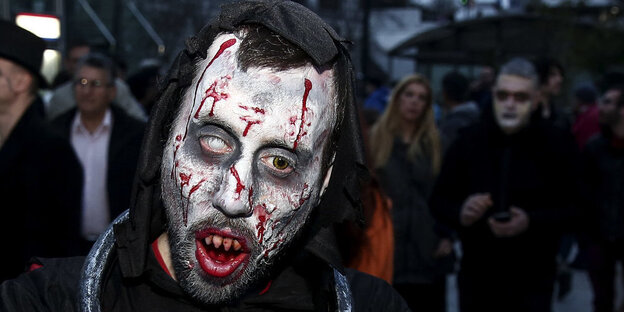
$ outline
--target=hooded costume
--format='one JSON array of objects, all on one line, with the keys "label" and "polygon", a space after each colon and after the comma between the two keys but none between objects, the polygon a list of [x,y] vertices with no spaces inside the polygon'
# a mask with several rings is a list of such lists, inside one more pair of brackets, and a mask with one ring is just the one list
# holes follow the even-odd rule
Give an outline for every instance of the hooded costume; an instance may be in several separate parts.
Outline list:
[{"label": "hooded costume", "polygon": [[[360,214],[359,183],[365,175],[364,156],[353,91],[353,70],[345,42],[333,29],[313,13],[299,4],[289,1],[271,1],[249,0],[223,6],[220,17],[186,41],[186,48],[177,56],[164,82],[158,102],[153,109],[147,132],[144,139],[129,213],[121,215],[98,241],[84,263],[80,284],[75,270],[82,260],[39,260],[43,267],[1,286],[0,293],[3,299],[1,307],[16,308],[25,303],[32,304],[40,303],[65,311],[77,308],[72,301],[58,298],[75,298],[80,287],[79,303],[83,311],[122,311],[130,310],[169,311],[309,310],[344,311],[364,309],[400,311],[408,310],[401,298],[384,282],[358,272],[343,269],[333,230],[335,224],[348,220],[357,220]],[[161,166],[164,147],[184,90],[191,85],[197,60],[206,58],[208,49],[218,34],[232,32],[244,24],[259,24],[280,35],[299,47],[309,55],[315,67],[335,63],[339,89],[345,91],[339,100],[345,107],[330,182],[321,202],[313,211],[298,242],[288,249],[283,261],[264,289],[252,289],[239,300],[226,306],[207,306],[193,301],[163,269],[158,254],[150,246],[166,228],[166,214],[161,198]],[[41,293],[21,301],[15,297],[20,296],[25,288],[29,294]],[[42,291],[56,285],[54,294]],[[12,302],[6,303],[3,298],[11,298]]]}]

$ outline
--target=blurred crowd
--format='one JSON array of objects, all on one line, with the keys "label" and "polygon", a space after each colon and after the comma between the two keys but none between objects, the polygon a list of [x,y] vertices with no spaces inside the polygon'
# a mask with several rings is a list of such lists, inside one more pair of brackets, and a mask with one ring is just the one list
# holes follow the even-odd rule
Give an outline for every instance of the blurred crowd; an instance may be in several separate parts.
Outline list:
[{"label": "blurred crowd", "polygon": [[[555,288],[563,298],[571,286],[570,267],[588,271],[592,283],[594,312],[616,310],[614,282],[616,263],[624,259],[624,74],[608,72],[599,81],[591,81],[563,91],[566,69],[555,58],[537,57],[533,59],[516,58],[494,67],[484,67],[475,78],[456,71],[446,72],[439,89],[434,89],[427,77],[414,73],[389,86],[376,77],[366,78],[361,112],[371,179],[363,184],[363,218],[361,224],[347,224],[338,232],[345,264],[382,278],[394,286],[414,311],[446,311],[447,274],[457,273],[460,311],[550,311]],[[5,213],[0,230],[12,255],[3,257],[0,281],[18,276],[31,256],[55,257],[85,255],[108,224],[131,204],[131,192],[145,126],[158,95],[159,63],[148,59],[127,76],[127,64],[80,41],[71,43],[65,52],[63,69],[50,86],[38,73],[41,58],[18,55],[8,47],[23,34],[15,27],[0,35],[0,191]],[[34,52],[44,49],[37,40],[28,43]],[[50,90],[46,97],[38,96],[43,88]],[[566,92],[572,95],[569,104],[564,102]]]}]

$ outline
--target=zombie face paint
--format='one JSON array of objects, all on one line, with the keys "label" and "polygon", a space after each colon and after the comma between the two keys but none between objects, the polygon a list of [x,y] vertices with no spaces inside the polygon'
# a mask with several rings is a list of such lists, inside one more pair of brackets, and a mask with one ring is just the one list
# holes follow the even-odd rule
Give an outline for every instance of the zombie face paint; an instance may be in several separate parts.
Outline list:
[{"label": "zombie face paint", "polygon": [[497,123],[504,132],[510,134],[518,131],[528,124],[530,118],[531,112],[536,105],[537,93],[533,82],[529,79],[517,76],[509,75],[501,75],[497,80],[496,85],[493,90],[494,98],[494,110]]},{"label": "zombie face paint", "polygon": [[206,303],[218,303],[234,299],[242,294],[271,268],[276,258],[295,237],[318,202],[325,175],[321,170],[324,150],[335,123],[335,105],[331,70],[319,72],[311,66],[276,73],[269,68],[252,68],[244,72],[239,69],[235,55],[241,40],[233,35],[220,35],[208,50],[208,56],[199,66],[196,78],[184,97],[181,109],[173,125],[164,154],[162,168],[162,189],[169,222],[168,230],[175,273],[182,287],[195,298]]}]

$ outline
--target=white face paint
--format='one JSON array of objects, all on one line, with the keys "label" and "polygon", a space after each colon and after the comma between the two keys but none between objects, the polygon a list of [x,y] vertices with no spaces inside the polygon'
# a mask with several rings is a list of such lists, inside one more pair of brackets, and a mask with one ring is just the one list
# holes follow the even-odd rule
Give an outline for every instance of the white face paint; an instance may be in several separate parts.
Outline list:
[{"label": "white face paint", "polygon": [[518,131],[528,124],[532,110],[536,105],[537,93],[534,83],[529,79],[517,76],[509,75],[502,75],[498,77],[493,93],[494,111],[496,120],[503,132],[510,134]]},{"label": "white face paint", "polygon": [[250,68],[246,73],[239,70],[235,55],[241,40],[229,34],[218,36],[208,51],[208,57],[201,63],[195,80],[183,100],[182,108],[173,125],[163,158],[162,173],[163,196],[169,221],[169,230],[175,273],[182,287],[197,299],[207,303],[216,303],[231,300],[241,295],[270,269],[276,257],[295,237],[318,202],[325,175],[321,172],[324,151],[335,122],[336,102],[333,98],[332,71],[317,72],[312,66],[279,72],[264,68]]}]

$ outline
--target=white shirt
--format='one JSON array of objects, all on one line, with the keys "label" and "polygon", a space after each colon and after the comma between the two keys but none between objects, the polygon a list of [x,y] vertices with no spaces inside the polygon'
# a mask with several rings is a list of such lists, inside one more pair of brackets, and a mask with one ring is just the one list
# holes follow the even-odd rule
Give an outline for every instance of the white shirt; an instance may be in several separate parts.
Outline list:
[{"label": "white shirt", "polygon": [[110,221],[110,217],[107,188],[107,162],[110,137],[113,122],[111,113],[109,108],[106,113],[102,122],[92,134],[85,127],[80,118],[80,112],[77,113],[73,121],[71,131],[71,143],[81,163],[84,176],[82,207],[81,234],[84,238],[90,241],[94,241],[106,228]]}]

